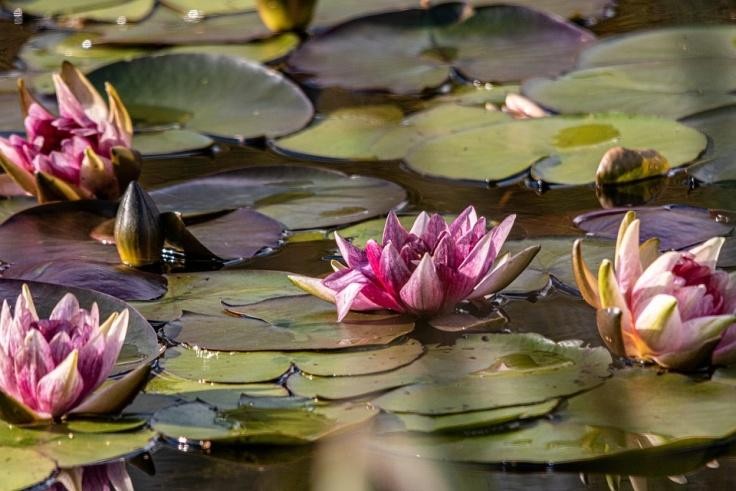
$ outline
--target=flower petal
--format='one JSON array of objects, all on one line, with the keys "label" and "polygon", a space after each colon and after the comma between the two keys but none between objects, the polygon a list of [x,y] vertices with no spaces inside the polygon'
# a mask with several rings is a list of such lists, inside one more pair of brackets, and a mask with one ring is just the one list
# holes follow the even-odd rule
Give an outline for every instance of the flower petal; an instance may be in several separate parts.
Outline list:
[{"label": "flower petal", "polygon": [[612,263],[607,259],[603,260],[599,268],[598,279],[599,303],[601,308],[617,308],[621,310],[622,316],[622,327],[625,332],[633,328],[632,315],[619,287],[614,274]]},{"label": "flower petal", "polygon": [[623,235],[617,242],[615,261],[615,270],[618,283],[625,297],[629,297],[634,285],[642,273],[642,268],[640,260],[639,237],[640,221],[634,218],[625,229]]},{"label": "flower petal", "polygon": [[351,243],[343,238],[336,232],[334,234],[336,243],[344,261],[349,267],[353,268],[357,267],[360,263],[365,262],[365,254],[359,249]]},{"label": "flower petal", "polygon": [[393,210],[391,210],[388,214],[384,228],[382,239],[382,244],[385,244],[390,241],[398,248],[401,248],[408,239],[409,234],[401,224]]},{"label": "flower petal", "polygon": [[335,291],[325,286],[321,278],[317,278],[293,274],[295,275],[288,275],[288,279],[296,286],[308,293],[327,302],[335,303]]},{"label": "flower petal", "polygon": [[711,269],[715,269],[722,248],[726,240],[724,237],[713,237],[707,241],[690,249],[689,252],[694,256],[694,260],[700,264],[706,266]]},{"label": "flower petal", "polygon": [[54,320],[68,320],[73,318],[79,314],[80,308],[77,298],[72,293],[67,293],[55,306],[50,315],[49,319]]},{"label": "flower petal", "polygon": [[367,285],[366,283],[351,283],[341,290],[335,295],[335,301],[337,308],[337,315],[338,313],[337,321],[340,322],[347,316],[355,299]]},{"label": "flower petal", "polygon": [[417,313],[434,313],[442,306],[444,298],[443,289],[434,264],[429,254],[425,253],[417,267],[400,292],[400,296],[403,302],[412,310]]},{"label": "flower petal", "polygon": [[105,102],[97,91],[82,72],[78,70],[75,66],[67,61],[63,61],[61,69],[60,78],[66,86],[86,115],[92,121],[97,122],[106,120],[108,116],[108,112]]},{"label": "flower petal", "polygon": [[61,416],[70,410],[79,397],[82,392],[83,386],[83,382],[77,369],[78,357],[78,350],[73,350],[64,361],[40,380],[38,386],[38,395],[39,409],[55,418]]},{"label": "flower petal", "polygon": [[599,334],[607,347],[614,355],[621,356],[626,356],[626,352],[621,325],[622,312],[619,308],[610,308],[598,309],[596,315],[596,322]]},{"label": "flower petal", "polygon": [[528,266],[540,250],[541,246],[537,245],[526,248],[492,269],[475,287],[473,293],[466,298],[471,299],[480,298],[502,290],[512,283]]},{"label": "flower petal", "polygon": [[590,270],[582,255],[582,239],[576,239],[573,245],[572,256],[572,263],[573,275],[578,288],[585,302],[595,308],[600,308],[598,287],[596,278]]},{"label": "flower petal", "polygon": [[654,295],[636,319],[636,330],[644,341],[655,351],[663,352],[677,350],[683,335],[683,324],[677,306],[677,300],[674,296],[665,294]]}]

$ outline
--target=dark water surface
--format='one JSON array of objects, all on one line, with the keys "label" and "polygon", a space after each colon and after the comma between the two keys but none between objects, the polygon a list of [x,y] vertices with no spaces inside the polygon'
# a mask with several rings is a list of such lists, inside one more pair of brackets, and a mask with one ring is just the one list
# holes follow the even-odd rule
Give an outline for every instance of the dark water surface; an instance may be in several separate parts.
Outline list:
[{"label": "dark water surface", "polygon": [[[584,489],[609,489],[605,475],[593,473],[588,475],[586,486],[573,468],[557,473],[547,469],[488,468],[434,463],[382,455],[356,456],[357,446],[352,440],[338,440],[318,446],[290,449],[220,449],[207,451],[163,445],[129,463],[129,472],[136,490],[159,489],[253,489],[284,490],[321,489],[332,491],[372,489],[553,490]],[[403,170],[398,162],[390,163],[310,164],[389,179],[405,187],[410,195],[409,209],[425,209],[457,213],[471,203],[482,214],[496,219],[512,212],[520,215],[512,238],[580,234],[570,219],[581,212],[601,208],[593,186],[539,190],[531,183],[520,182],[506,187],[493,188],[424,178]],[[589,27],[601,36],[645,28],[679,24],[736,22],[736,2],[727,0],[621,0],[613,16]],[[599,346],[593,311],[579,299],[556,292],[551,298],[544,299],[545,308],[530,308],[528,303],[512,302],[504,308],[518,331],[535,331],[556,340],[574,338]],[[158,171],[149,171],[143,178],[148,185],[163,184],[168,168],[175,168],[181,180],[220,170],[257,164],[296,162],[256,146],[247,148],[222,146],[214,155],[157,162]],[[687,485],[677,484],[667,478],[659,466],[650,466],[647,484],[649,490],[682,489],[705,490],[736,489],[736,457],[720,457],[718,469],[701,467],[708,459],[704,454],[684,457],[681,473],[686,473]],[[725,186],[693,187],[684,174],[678,174],[663,183],[648,204],[680,203],[711,208],[736,209],[736,188]],[[333,249],[333,242],[320,241],[290,244],[270,256],[255,259],[243,267],[261,269],[277,269],[308,274],[322,274],[329,268],[322,258]],[[17,49],[28,36],[27,28],[0,23],[0,71],[10,68]],[[321,94],[317,106],[342,105],[342,94]],[[632,489],[626,478],[621,481],[621,489]],[[362,466],[355,463],[364,460],[369,463]],[[523,319],[517,325],[514,318]]]}]

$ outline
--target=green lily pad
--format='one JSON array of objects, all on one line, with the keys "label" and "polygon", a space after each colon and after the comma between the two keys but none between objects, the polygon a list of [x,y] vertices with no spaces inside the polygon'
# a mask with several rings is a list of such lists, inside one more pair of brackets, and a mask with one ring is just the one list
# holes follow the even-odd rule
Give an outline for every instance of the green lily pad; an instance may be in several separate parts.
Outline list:
[{"label": "green lily pad", "polygon": [[[328,27],[350,19],[387,11],[412,8],[420,5],[420,0],[373,0],[369,2],[362,0],[320,0],[317,4],[314,18],[312,24],[312,28],[319,28]],[[609,4],[609,0],[515,0],[514,4],[525,6],[567,18],[582,18],[587,19],[598,18],[603,16]],[[473,0],[473,5],[482,6],[505,3],[500,0]]]},{"label": "green lily pad", "polygon": [[403,343],[374,349],[331,352],[245,352],[211,351],[181,347],[171,348],[160,362],[166,373],[177,377],[204,382],[239,384],[267,381],[277,379],[286,373],[294,363],[302,372],[324,376],[346,376],[367,374],[392,370],[411,363],[423,354],[423,346],[413,339]]},{"label": "green lily pad", "polygon": [[538,78],[526,81],[523,85],[523,93],[545,107],[561,113],[588,113],[614,111],[632,114],[651,115],[678,119],[696,113],[730,104],[736,103],[736,95],[731,93],[736,70],[733,64],[717,58],[698,58],[678,60],[637,63],[633,64],[582,69],[571,72],[555,79]]},{"label": "green lily pad", "polygon": [[56,463],[47,457],[32,449],[16,448],[0,446],[0,463],[3,469],[3,474],[0,478],[0,486],[4,489],[23,489],[30,488],[37,484],[40,484],[50,479],[56,470]]},{"label": "green lily pad", "polygon": [[191,403],[164,409],[155,413],[152,423],[153,428],[172,440],[208,441],[227,444],[268,444],[287,445],[311,443],[325,437],[352,429],[369,422],[379,411],[368,404],[316,405],[308,407],[280,408],[262,408],[247,406],[219,413],[207,406],[199,403]]},{"label": "green lily pad", "polygon": [[449,432],[474,430],[496,426],[518,421],[540,417],[552,412],[559,404],[560,400],[553,399],[536,404],[517,406],[437,416],[431,416],[409,413],[390,413],[385,422],[389,426],[382,431],[387,432],[404,431],[430,433],[437,432]]},{"label": "green lily pad", "polygon": [[134,418],[123,418],[112,420],[72,420],[66,423],[66,428],[71,432],[90,433],[94,434],[107,433],[115,433],[136,430],[145,426],[146,422],[145,420]]},{"label": "green lily pad", "polygon": [[247,207],[252,207],[260,212],[281,222],[293,230],[337,226],[384,214],[406,200],[406,191],[394,183],[373,177],[349,175],[334,171],[307,167],[281,165],[277,166],[256,166],[203,177],[153,190],[151,195],[161,210],[195,214]]},{"label": "green lily pad", "polygon": [[571,184],[586,184],[594,181],[596,169],[605,152],[616,145],[632,148],[656,148],[675,167],[693,161],[707,145],[706,137],[699,132],[676,122],[653,117],[600,114],[585,116],[564,116],[515,121],[477,128],[426,141],[413,149],[405,159],[411,168],[425,175],[458,179],[502,181],[524,173],[531,165],[532,177],[552,183]]},{"label": "green lily pad", "polygon": [[159,373],[151,379],[145,389],[145,393],[149,395],[167,396],[170,400],[163,407],[179,404],[182,400],[192,402],[201,401],[217,407],[222,410],[239,407],[242,397],[284,397],[289,395],[287,390],[280,385],[263,383],[253,384],[230,384],[206,383],[180,378],[163,373]]},{"label": "green lily pad", "polygon": [[[571,255],[573,242],[579,237],[544,237],[515,241],[507,241],[504,247],[508,249],[512,254],[534,245],[541,244],[541,249],[524,272],[505,289],[504,293],[522,294],[535,292],[543,290],[553,277],[554,284],[569,292],[578,293],[572,270]],[[599,266],[603,259],[610,259],[614,257],[614,241],[586,238],[583,242],[584,257],[592,271],[597,271]]]},{"label": "green lily pad", "polygon": [[156,4],[155,0],[127,0],[123,2],[107,3],[104,5],[100,2],[100,6],[62,15],[64,22],[70,23],[90,21],[99,22],[114,23],[120,25],[139,22],[151,14]]},{"label": "green lily pad", "polygon": [[113,370],[113,376],[130,370],[145,360],[152,358],[160,350],[155,332],[142,316],[123,301],[105,294],[91,290],[36,282],[7,279],[0,279],[0,298],[7,299],[12,306],[16,297],[20,294],[22,285],[27,283],[31,291],[40,318],[47,318],[58,301],[68,292],[73,293],[83,308],[89,309],[95,301],[98,305],[101,319],[105,319],[114,312],[118,312],[128,308],[130,317],[126,337],[116,366]]},{"label": "green lily pad", "polygon": [[608,38],[588,48],[579,56],[579,67],[587,68],[655,61],[665,61],[707,58],[736,58],[736,27],[729,25],[709,25],[705,26],[667,27],[643,32],[635,32]]},{"label": "green lily pad", "polygon": [[[146,15],[153,8],[154,0],[123,0],[119,2],[113,2],[114,7],[109,0],[71,0],[63,2],[57,2],[53,0],[3,0],[3,6],[9,10],[21,9],[24,13],[41,17],[64,16],[72,16],[84,18],[87,12],[99,15],[100,11],[110,10],[120,12],[110,20],[114,22],[120,16],[125,16],[130,22],[135,22]],[[103,18],[90,17],[90,20],[110,21],[103,14]]]},{"label": "green lily pad", "polygon": [[[573,66],[578,52],[594,38],[592,34],[560,19],[540,12],[517,6],[491,6],[470,10],[464,3],[448,3],[429,8],[388,12],[360,18],[344,23],[310,39],[290,56],[289,65],[293,72],[307,76],[307,83],[319,87],[337,86],[355,90],[386,90],[400,94],[414,94],[437,87],[447,80],[451,69],[457,70],[467,78],[498,82],[517,81],[534,75],[557,74]],[[511,39],[516,49],[506,49]]]},{"label": "green lily pad", "polygon": [[277,298],[236,308],[250,317],[214,316],[186,313],[178,320],[167,325],[164,332],[171,339],[208,350],[263,351],[331,350],[352,347],[388,344],[395,339],[412,331],[415,324],[412,320],[393,314],[351,312],[338,324],[334,305],[308,295],[302,296]]},{"label": "green lily pad", "polygon": [[56,462],[59,467],[65,468],[100,463],[105,461],[124,457],[151,448],[157,438],[156,433],[145,429],[141,429],[134,431],[88,432],[80,431],[73,432],[65,425],[44,425],[23,427],[13,426],[0,422],[0,449],[11,448],[32,450]]},{"label": "green lily pad", "polygon": [[485,106],[489,103],[499,107],[504,104],[506,97],[509,93],[520,93],[521,89],[519,85],[513,84],[502,84],[500,85],[488,83],[484,84],[479,83],[477,84],[467,84],[454,86],[451,91],[446,94],[438,96],[428,101],[430,105],[437,104],[452,103],[467,106]]},{"label": "green lily pad", "polygon": [[185,14],[193,10],[200,12],[204,16],[228,14],[247,11],[251,11],[255,9],[256,4],[256,0],[208,0],[205,4],[198,0],[163,0],[163,4],[170,8],[174,9]]},{"label": "green lily pad", "polygon": [[189,11],[185,14],[164,8],[157,8],[149,17],[137,24],[120,26],[116,25],[96,26],[95,31],[101,33],[100,43],[120,45],[179,45],[186,44],[190,45],[233,43],[242,43],[270,36],[271,32],[263,24],[256,12],[202,18],[198,11]]},{"label": "green lily pad", "polygon": [[471,437],[449,436],[425,438],[386,438],[380,445],[381,449],[413,456],[419,454],[424,458],[483,463],[512,462],[518,464],[562,465],[582,462],[601,461],[615,466],[619,473],[640,474],[647,469],[644,459],[653,465],[655,458],[663,462],[681,452],[705,447],[721,440],[736,432],[736,417],[729,409],[736,401],[736,388],[714,382],[699,381],[674,373],[659,374],[656,370],[640,369],[628,369],[617,372],[615,376],[599,387],[570,399],[567,406],[557,414],[554,422],[542,421],[518,430]]},{"label": "green lily pad", "polygon": [[168,287],[166,295],[155,302],[135,302],[131,304],[148,319],[158,321],[172,321],[181,317],[184,310],[207,315],[221,314],[224,308],[222,302],[232,306],[245,305],[280,296],[303,295],[304,291],[296,287],[288,280],[286,273],[274,271],[248,270],[225,270],[214,272],[202,272],[171,274],[167,275]]},{"label": "green lily pad", "polygon": [[90,81],[100,90],[105,82],[113,83],[133,118],[140,125],[174,124],[217,137],[242,140],[265,136],[279,136],[301,129],[311,118],[313,110],[310,102],[297,86],[273,70],[240,58],[202,54],[164,54],[117,62],[97,69],[89,74]]},{"label": "green lily pad", "polygon": [[137,133],[134,138],[133,146],[137,150],[144,156],[149,157],[180,153],[187,153],[199,151],[206,149],[212,146],[214,141],[209,137],[193,131],[177,129],[162,131]]},{"label": "green lily pad", "polygon": [[467,129],[510,120],[506,114],[496,111],[489,111],[479,107],[470,107],[453,104],[444,104],[416,113],[404,118],[401,109],[392,105],[364,106],[341,108],[329,114],[321,121],[296,134],[272,142],[272,146],[279,152],[300,157],[331,160],[391,160],[403,158],[410,148],[427,139],[455,133]]},{"label": "green lily pad", "polygon": [[728,181],[736,181],[736,130],[736,106],[729,106],[694,115],[685,119],[683,123],[695,128],[709,136],[710,144],[708,148],[698,161],[687,169],[688,174],[705,183],[714,183]]},{"label": "green lily pad", "polygon": [[158,52],[164,54],[197,53],[219,55],[223,55],[248,59],[265,63],[281,59],[299,45],[299,37],[293,33],[285,33],[263,39],[257,39],[244,44],[208,44],[184,45],[167,48]]},{"label": "green lily pad", "polygon": [[[386,373],[349,377],[322,377],[293,374],[287,381],[287,386],[294,394],[304,397],[318,397],[328,399],[348,399],[400,387],[393,395],[379,400],[389,406],[401,401],[402,387],[456,387],[460,389],[467,381],[480,392],[469,397],[487,398],[494,394],[493,390],[479,387],[485,383],[492,384],[499,375],[504,381],[514,377],[522,377],[523,382],[517,380],[515,384],[526,384],[525,376],[536,377],[538,371],[544,379],[545,372],[572,375],[567,382],[574,386],[573,380],[580,376],[579,382],[585,382],[569,394],[593,386],[608,374],[609,353],[602,349],[591,349],[563,343],[557,344],[536,334],[467,334],[451,346],[429,345],[426,354],[410,365]],[[499,397],[496,402],[485,400],[463,410],[468,411],[510,405],[529,404],[564,395],[564,390],[560,387],[561,393],[523,402],[514,401],[504,405]],[[428,406],[438,404],[439,400],[422,401]],[[532,398],[537,396],[519,393],[515,397]],[[433,413],[459,412],[448,410],[437,410],[432,409]],[[463,404],[462,398],[444,402]],[[469,404],[477,401],[469,400]]]}]

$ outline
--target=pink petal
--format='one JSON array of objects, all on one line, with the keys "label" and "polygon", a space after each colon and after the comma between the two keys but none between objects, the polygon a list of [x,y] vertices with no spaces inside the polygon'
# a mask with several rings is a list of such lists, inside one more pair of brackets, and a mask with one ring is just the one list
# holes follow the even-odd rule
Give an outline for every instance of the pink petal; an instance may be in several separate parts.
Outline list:
[{"label": "pink petal", "polygon": [[54,369],[54,365],[50,349],[48,344],[39,331],[33,329],[28,332],[24,341],[23,349],[16,353],[14,362],[15,366],[15,378],[18,392],[23,402],[33,409],[39,408],[37,389],[38,383],[49,373]]},{"label": "pink petal", "polygon": [[427,227],[421,235],[420,238],[426,245],[430,251],[433,251],[440,239],[443,233],[449,233],[448,227],[443,217],[439,214],[433,214],[430,218]]},{"label": "pink petal", "polygon": [[53,417],[57,417],[61,416],[70,410],[81,394],[83,389],[83,383],[77,368],[78,354],[76,350],[68,355],[66,359],[40,381],[38,385],[38,392],[39,410],[49,414]]},{"label": "pink petal", "polygon": [[336,232],[334,234],[337,245],[344,260],[349,267],[357,267],[360,263],[365,262],[365,254],[351,243],[344,239]]},{"label": "pink petal", "polygon": [[385,289],[394,298],[398,298],[401,289],[411,276],[411,272],[408,268],[391,242],[388,242],[384,247],[380,258],[378,279]]},{"label": "pink petal", "polygon": [[462,211],[449,226],[449,233],[456,239],[464,235],[474,227],[478,219],[476,211],[472,205]]},{"label": "pink petal", "polygon": [[367,284],[356,283],[352,283],[339,291],[335,296],[335,301],[337,308],[337,319],[340,323],[348,314],[354,301],[366,285]]},{"label": "pink petal", "polygon": [[400,296],[403,302],[412,310],[418,313],[434,313],[438,311],[442,305],[444,300],[444,295],[441,283],[434,264],[429,254],[425,254],[416,269],[411,276],[400,292]]},{"label": "pink petal", "polygon": [[400,223],[394,211],[393,210],[388,213],[382,237],[382,244],[385,244],[390,241],[397,247],[401,247],[408,239],[409,234]]},{"label": "pink petal", "polygon": [[626,229],[620,241],[616,250],[615,265],[616,276],[620,287],[625,297],[629,299],[635,283],[642,274],[642,268],[640,259],[639,236],[640,221],[638,219],[632,221]]},{"label": "pink petal", "polygon": [[52,311],[49,318],[51,320],[68,320],[74,318],[79,313],[80,307],[76,297],[72,293],[67,293],[56,305]]},{"label": "pink petal", "polygon": [[59,74],[52,74],[61,118],[69,118],[82,127],[93,126],[95,124],[85,113],[84,108],[71,91],[69,87],[63,80]]},{"label": "pink petal", "polygon": [[711,269],[715,269],[722,248],[726,239],[723,237],[714,237],[703,243],[690,249],[689,252],[693,255],[696,262]]},{"label": "pink petal", "polygon": [[423,211],[417,215],[410,231],[410,233],[417,237],[421,236],[429,225],[429,214]]}]

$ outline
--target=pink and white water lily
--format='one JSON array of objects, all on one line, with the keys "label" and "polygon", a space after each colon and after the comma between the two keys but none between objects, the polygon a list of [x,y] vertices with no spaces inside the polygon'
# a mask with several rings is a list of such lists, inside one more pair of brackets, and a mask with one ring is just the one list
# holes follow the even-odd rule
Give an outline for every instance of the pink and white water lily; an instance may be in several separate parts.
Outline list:
[{"label": "pink and white water lily", "polygon": [[334,261],[332,274],[323,279],[294,275],[289,278],[297,285],[316,296],[337,304],[338,321],[344,319],[350,310],[365,311],[384,309],[420,317],[430,317],[453,312],[460,302],[481,300],[508,286],[528,265],[539,250],[539,246],[532,246],[512,256],[499,254],[516,218],[512,214],[489,231],[487,220],[479,216],[471,205],[449,224],[438,214],[419,213],[410,230],[403,228],[395,213],[391,212],[386,221],[381,242],[370,239],[362,250],[335,232],[335,239],[345,264]]},{"label": "pink and white water lily", "polygon": [[129,182],[136,178],[140,170],[137,154],[131,150],[133,130],[131,119],[117,92],[110,84],[106,84],[109,107],[85,76],[68,62],[64,62],[61,71],[53,76],[60,115],[54,115],[29,93],[21,81],[19,85],[21,106],[25,116],[26,136],[12,135],[8,139],[0,137],[0,163],[8,175],[25,191],[37,197],[41,202],[64,199],[81,199],[92,198],[111,199],[118,198]]},{"label": "pink and white water lily", "polygon": [[57,419],[73,410],[83,402],[106,380],[117,360],[126,335],[129,315],[127,309],[113,314],[101,324],[97,304],[93,304],[89,311],[82,308],[74,295],[68,292],[55,306],[47,320],[39,318],[29,288],[23,284],[22,293],[18,296],[12,311],[7,301],[3,302],[0,318],[0,391],[13,399],[38,419]]},{"label": "pink and white water lily", "polygon": [[619,229],[614,261],[604,260],[600,266],[597,281],[582,258],[581,241],[577,241],[573,247],[573,267],[577,284],[585,300],[598,309],[597,322],[599,331],[606,344],[615,354],[645,361],[652,361],[664,367],[676,369],[693,369],[707,364],[724,365],[736,362],[736,276],[715,268],[725,238],[715,237],[687,251],[670,251],[659,255],[657,239],[651,239],[640,245],[640,223],[633,212],[627,212]]}]

